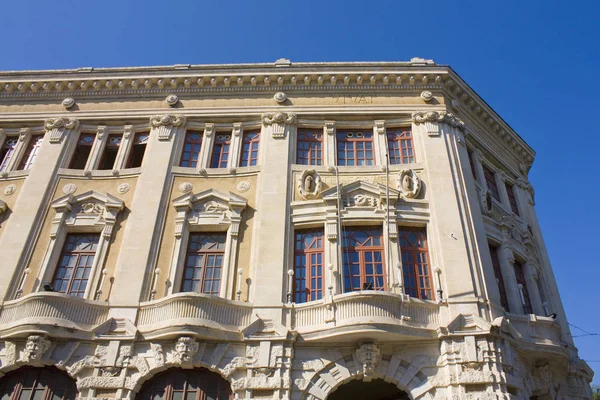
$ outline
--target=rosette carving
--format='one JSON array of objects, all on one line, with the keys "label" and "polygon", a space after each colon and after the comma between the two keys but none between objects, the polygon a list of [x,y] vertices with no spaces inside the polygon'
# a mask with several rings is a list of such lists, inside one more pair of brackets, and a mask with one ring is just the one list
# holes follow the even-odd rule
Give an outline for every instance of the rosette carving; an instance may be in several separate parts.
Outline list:
[{"label": "rosette carving", "polygon": [[79,121],[73,118],[57,118],[55,119],[46,119],[44,126],[46,131],[57,129],[75,129],[78,127]]}]

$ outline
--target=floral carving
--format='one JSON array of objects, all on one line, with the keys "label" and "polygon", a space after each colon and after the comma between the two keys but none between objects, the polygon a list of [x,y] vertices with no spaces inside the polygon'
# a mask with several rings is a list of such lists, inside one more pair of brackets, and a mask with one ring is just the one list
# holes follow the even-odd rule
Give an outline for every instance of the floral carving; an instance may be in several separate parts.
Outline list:
[{"label": "floral carving", "polygon": [[104,208],[102,205],[95,203],[91,202],[87,202],[82,204],[77,208],[76,213],[79,214],[93,214],[100,215],[104,212]]},{"label": "floral carving", "polygon": [[192,191],[193,190],[193,186],[192,183],[188,182],[182,182],[179,186],[178,188],[181,193],[187,193]]},{"label": "floral carving", "polygon": [[342,198],[342,202],[344,207],[366,207],[381,208],[382,204],[379,199],[369,195],[363,194],[355,194],[355,195]]},{"label": "floral carving", "polygon": [[194,356],[198,351],[199,347],[199,343],[195,339],[191,337],[180,337],[175,346],[174,362],[182,364],[185,363],[191,363]]},{"label": "floral carving", "polygon": [[251,187],[251,186],[250,182],[246,181],[242,181],[237,184],[236,189],[240,192],[244,192],[248,191]]},{"label": "floral carving", "polygon": [[162,127],[172,127],[170,126],[179,127],[185,124],[186,120],[185,116],[181,115],[176,115],[166,114],[168,115],[156,116],[152,116],[150,119],[150,125],[155,128]]},{"label": "floral carving", "polygon": [[374,343],[362,343],[356,351],[356,357],[362,365],[363,369],[363,380],[367,382],[371,381],[376,370],[379,366],[381,359],[381,352],[378,346]]},{"label": "floral carving", "polygon": [[39,335],[32,335],[28,337],[25,347],[24,356],[26,361],[30,362],[34,360],[40,360],[42,357],[50,347],[51,342],[44,337]]},{"label": "floral carving", "polygon": [[78,127],[79,121],[73,118],[60,118],[52,119],[46,119],[44,127],[48,131],[58,129],[75,129]]},{"label": "floral carving", "polygon": [[403,169],[399,174],[397,180],[397,186],[400,191],[404,197],[409,198],[415,198],[419,195],[421,188],[421,183],[420,179],[413,169]]},{"label": "floral carving", "polygon": [[117,192],[121,194],[127,193],[130,189],[130,187],[129,183],[120,183],[117,188]]},{"label": "floral carving", "polygon": [[312,169],[306,169],[301,175],[298,179],[297,186],[299,194],[305,199],[313,199],[317,197],[321,192],[322,186],[322,181],[320,176]]},{"label": "floral carving", "polygon": [[75,184],[71,183],[68,183],[64,185],[62,190],[64,194],[69,194],[73,193],[77,190],[77,186]]},{"label": "floral carving", "polygon": [[266,113],[262,115],[262,122],[264,125],[281,124],[296,124],[297,119],[296,114],[292,113],[277,112],[273,113]]},{"label": "floral carving", "polygon": [[[412,112],[412,118],[415,123],[423,123],[425,124],[434,122],[441,123],[446,123],[451,126],[465,131],[465,126],[464,122],[457,118],[454,114],[443,111],[430,111],[422,112],[424,111]],[[428,134],[431,135],[438,135],[437,127],[427,126]]]}]

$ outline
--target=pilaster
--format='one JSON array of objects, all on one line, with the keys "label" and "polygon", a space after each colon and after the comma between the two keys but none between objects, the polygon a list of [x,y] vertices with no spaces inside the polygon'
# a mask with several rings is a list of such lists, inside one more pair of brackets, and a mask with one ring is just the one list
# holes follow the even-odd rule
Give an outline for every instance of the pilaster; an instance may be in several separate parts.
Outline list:
[{"label": "pilaster", "polygon": [[514,267],[515,259],[511,248],[509,242],[505,242],[500,246],[499,253],[499,258],[501,270],[507,294],[507,298],[509,306],[511,312],[519,314],[523,313],[523,305],[521,301],[521,297],[517,283]]},{"label": "pilaster", "polygon": [[173,151],[174,135],[180,130],[184,129],[185,117],[176,115],[151,116],[150,123],[151,129],[145,156],[153,162],[145,164],[143,170],[138,179],[129,217],[125,226],[124,237],[116,264],[114,286],[111,298],[111,304],[122,307],[126,306],[136,307],[141,298],[144,285],[150,285],[149,277],[154,268],[154,264],[158,251],[158,245],[163,226],[165,212],[161,211],[166,208],[171,186],[168,182],[175,155]]},{"label": "pilaster", "polygon": [[46,133],[35,160],[20,190],[19,200],[12,211],[11,218],[7,219],[5,227],[5,234],[0,237],[0,254],[2,254],[2,263],[0,263],[0,275],[8,277],[0,282],[0,300],[7,300],[9,289],[16,290],[17,286],[16,282],[20,281],[20,271],[24,268],[35,243],[37,234],[41,228],[41,222],[45,213],[57,178],[56,173],[66,154],[64,149],[69,145],[68,136],[79,127],[79,120],[68,118],[46,119],[44,126]]},{"label": "pilaster", "polygon": [[323,165],[328,166],[336,166],[336,132],[335,121],[325,121],[323,129],[323,157],[324,155]]},{"label": "pilaster", "polygon": [[539,273],[536,267],[532,262],[528,261],[524,267],[525,271],[524,271],[526,279],[527,287],[533,311],[537,315],[541,315],[546,316],[541,296],[538,285]]}]

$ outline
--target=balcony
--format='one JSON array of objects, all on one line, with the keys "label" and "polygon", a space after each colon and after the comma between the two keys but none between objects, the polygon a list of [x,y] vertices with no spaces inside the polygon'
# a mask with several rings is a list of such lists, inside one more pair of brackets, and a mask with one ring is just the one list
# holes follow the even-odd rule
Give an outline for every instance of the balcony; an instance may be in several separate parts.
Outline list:
[{"label": "balcony", "polygon": [[352,332],[359,336],[369,332],[370,337],[379,337],[383,339],[392,334],[397,340],[401,334],[407,339],[412,338],[435,337],[435,330],[439,324],[439,308],[437,304],[386,292],[367,291],[336,295],[323,300],[297,305],[290,307],[292,329],[296,330],[305,340],[322,340],[343,333],[345,338],[353,338]]},{"label": "balcony", "polygon": [[[141,303],[138,316],[137,328],[147,339],[170,333],[183,333],[187,331],[202,334],[210,335],[215,332],[230,336],[232,340],[241,335],[240,331],[250,324],[253,308],[251,304],[198,293],[179,293],[159,300]],[[222,335],[221,339],[226,339]]]},{"label": "balcony", "polygon": [[102,302],[87,300],[59,293],[41,292],[27,295],[19,299],[5,302],[0,310],[0,331],[4,337],[19,333],[21,331],[27,331],[32,326],[36,329],[46,326],[52,329],[59,328],[82,331],[90,331],[96,326],[106,321],[108,314],[108,305]]},{"label": "balcony", "polygon": [[524,341],[530,343],[538,345],[557,346],[564,347],[564,343],[561,338],[561,330],[560,325],[551,318],[547,317],[532,315],[508,314],[507,318],[511,326],[522,336]]}]

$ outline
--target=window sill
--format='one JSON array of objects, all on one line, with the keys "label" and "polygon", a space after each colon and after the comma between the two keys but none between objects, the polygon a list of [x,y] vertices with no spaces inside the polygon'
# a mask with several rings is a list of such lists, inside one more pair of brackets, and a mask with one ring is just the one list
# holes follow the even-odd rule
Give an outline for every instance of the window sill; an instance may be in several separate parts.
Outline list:
[{"label": "window sill", "polygon": [[260,172],[261,166],[239,167],[233,169],[225,168],[191,168],[187,167],[173,166],[172,171],[174,174],[188,176],[220,177],[227,176],[243,176],[256,174]]},{"label": "window sill", "polygon": [[131,176],[135,176],[139,175],[142,171],[142,167],[135,168],[130,168],[118,170],[85,170],[62,168],[58,169],[58,175],[61,177],[90,178],[100,178],[104,179],[109,178],[117,178]]},{"label": "window sill", "polygon": [[8,171],[10,172],[4,171],[0,172],[0,179],[11,179],[27,177],[29,173],[29,169],[27,170],[22,170]]}]

